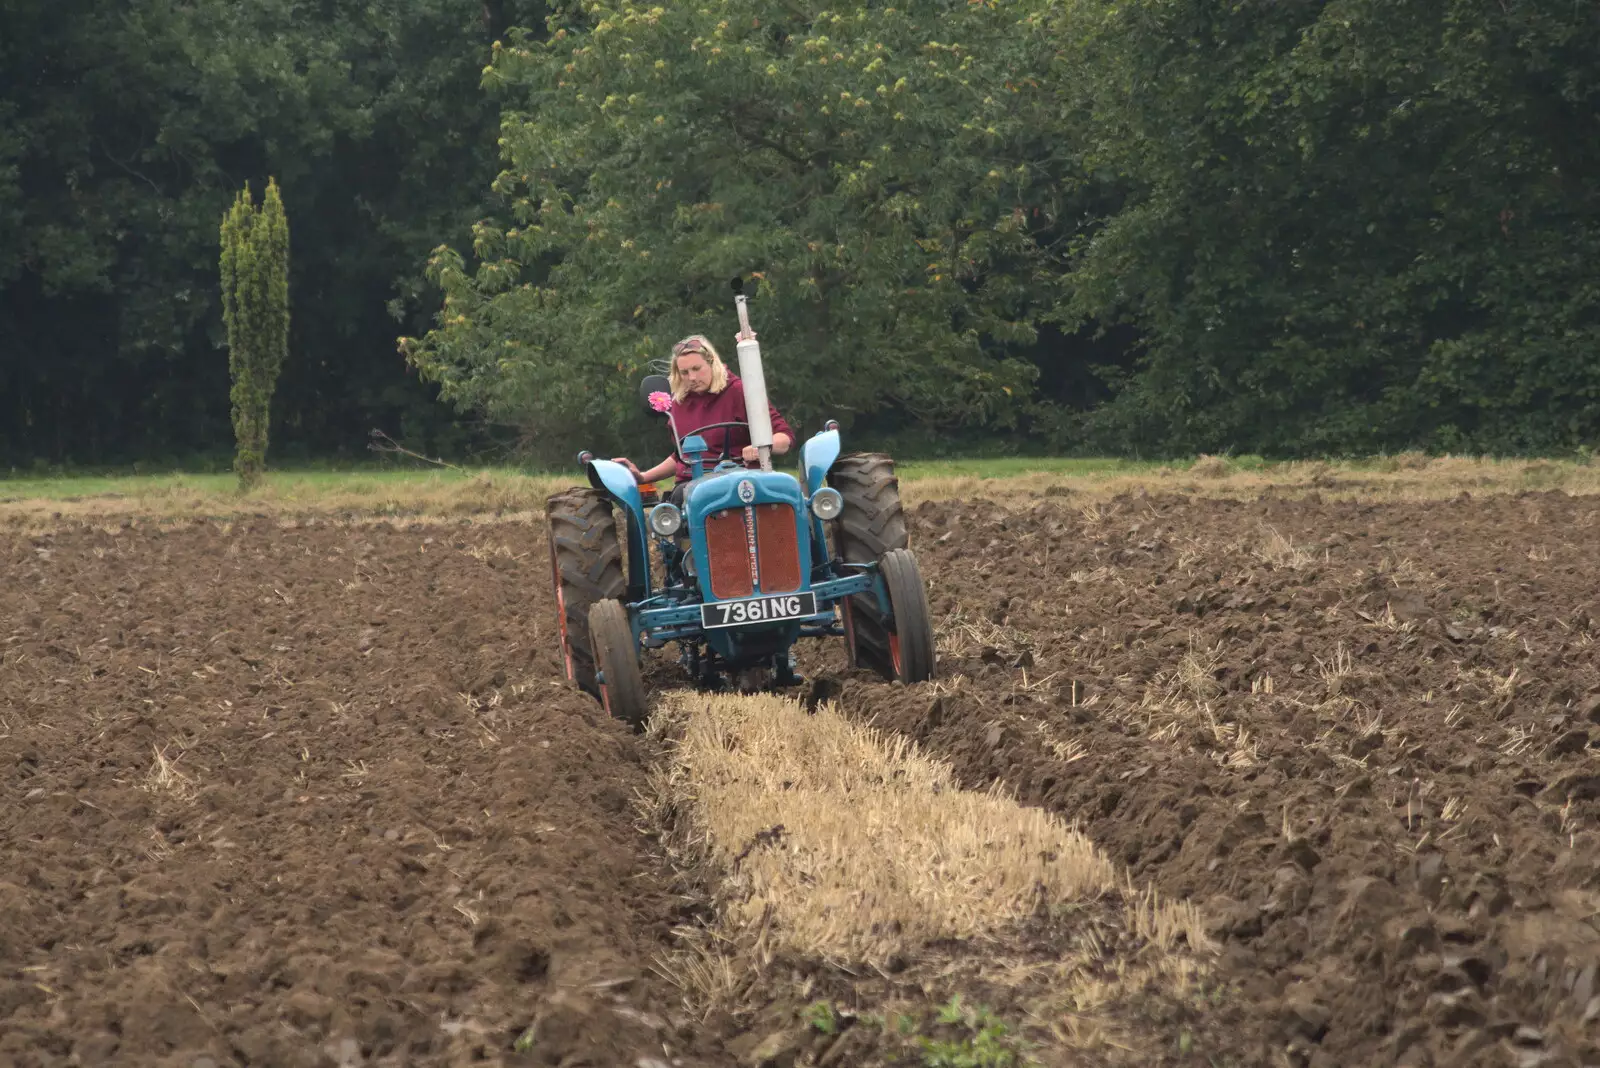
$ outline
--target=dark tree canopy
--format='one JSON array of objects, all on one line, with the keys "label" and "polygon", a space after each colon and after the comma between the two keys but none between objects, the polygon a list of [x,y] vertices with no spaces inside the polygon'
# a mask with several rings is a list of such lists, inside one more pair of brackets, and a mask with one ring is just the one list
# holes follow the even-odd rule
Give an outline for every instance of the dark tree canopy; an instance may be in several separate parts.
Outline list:
[{"label": "dark tree canopy", "polygon": [[489,207],[497,107],[478,84],[491,41],[511,23],[541,24],[542,3],[469,0],[382,0],[360,5],[328,5],[297,0],[150,2],[0,0],[0,465],[27,466],[35,461],[101,463],[211,455],[225,465],[232,449],[228,373],[217,277],[218,221],[246,180],[261,188],[276,174],[297,236],[291,300],[297,312],[276,406],[275,452],[306,456],[361,450],[372,424],[448,445],[452,419],[394,352],[394,336],[434,301],[421,274],[428,248],[462,233]]},{"label": "dark tree canopy", "polygon": [[1146,347],[1114,403],[1088,421],[1093,441],[1115,449],[1149,440],[1177,450],[1237,447],[1275,453],[1339,452],[1415,446],[1512,452],[1557,450],[1595,441],[1600,421],[1600,8],[1528,0],[1430,0],[1223,4],[1145,0],[1064,21],[1078,47],[1061,72],[1071,98],[1097,114],[1083,129],[1093,171],[1118,176],[1128,190],[1118,210],[1106,215],[1074,264],[1069,305],[1087,319],[1136,323]]},{"label": "dark tree canopy", "polygon": [[240,187],[277,175],[296,240],[289,287],[294,316],[270,436],[279,459],[359,454],[374,425],[429,451],[460,452],[486,422],[550,457],[646,431],[632,408],[634,379],[678,337],[698,329],[733,349],[728,277],[747,275],[776,399],[805,427],[835,416],[856,435],[1146,455],[1232,450],[1288,455],[1409,448],[1551,453],[1594,445],[1600,425],[1600,13],[1592,4],[1462,0],[990,0],[836,5],[723,0],[691,5],[385,0],[364,4],[0,0],[0,466],[228,457],[232,442],[217,265],[217,221]]}]

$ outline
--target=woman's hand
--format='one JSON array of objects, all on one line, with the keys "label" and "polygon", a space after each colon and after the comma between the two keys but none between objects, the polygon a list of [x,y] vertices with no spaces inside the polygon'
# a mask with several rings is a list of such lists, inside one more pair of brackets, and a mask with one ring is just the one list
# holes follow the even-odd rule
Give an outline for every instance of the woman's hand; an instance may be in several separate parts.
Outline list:
[{"label": "woman's hand", "polygon": [[624,466],[633,476],[638,484],[652,483],[673,473],[676,468],[675,456],[669,456],[648,471],[641,471],[634,462],[625,457],[617,457],[612,461]]},{"label": "woman's hand", "polygon": [[[773,437],[773,453],[781,455],[788,451],[792,443],[790,437],[782,433],[775,433]],[[743,447],[742,458],[748,463],[756,463],[759,459],[759,449],[755,446],[751,445]]]}]

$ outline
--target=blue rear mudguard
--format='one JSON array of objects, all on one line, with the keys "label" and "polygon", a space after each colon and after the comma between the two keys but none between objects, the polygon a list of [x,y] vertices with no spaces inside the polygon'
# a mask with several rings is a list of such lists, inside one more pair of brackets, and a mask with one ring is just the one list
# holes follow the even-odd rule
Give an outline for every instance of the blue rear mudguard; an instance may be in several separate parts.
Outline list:
[{"label": "blue rear mudguard", "polygon": [[649,570],[645,520],[641,493],[633,472],[615,461],[594,459],[584,465],[591,487],[604,490],[623,507],[628,531],[627,603],[641,602],[651,596],[652,585]]}]

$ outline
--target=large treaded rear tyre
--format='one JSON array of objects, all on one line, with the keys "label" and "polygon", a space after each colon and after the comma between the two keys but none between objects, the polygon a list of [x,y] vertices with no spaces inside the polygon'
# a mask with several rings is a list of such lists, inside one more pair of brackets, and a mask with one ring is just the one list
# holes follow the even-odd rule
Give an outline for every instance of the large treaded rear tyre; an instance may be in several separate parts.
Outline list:
[{"label": "large treaded rear tyre", "polygon": [[604,600],[594,604],[589,610],[589,629],[597,662],[604,680],[600,687],[601,700],[608,713],[638,729],[643,727],[648,714],[648,702],[638,659],[638,646],[624,606],[618,600]]},{"label": "large treaded rear tyre", "polygon": [[847,562],[875,562],[891,549],[909,547],[908,533],[892,458],[883,453],[854,453],[840,456],[828,473],[827,482],[843,496],[843,509],[834,523],[836,547]]},{"label": "large treaded rear tyre", "polygon": [[598,602],[624,597],[626,585],[622,545],[618,537],[610,498],[601,490],[576,487],[550,497],[546,505],[553,586],[557,604],[558,634],[566,676],[594,697],[602,697],[596,679],[596,657],[590,633],[590,608]]},{"label": "large treaded rear tyre", "polygon": [[[843,509],[831,527],[835,550],[846,563],[881,563],[892,553],[903,552],[909,557],[909,535],[892,458],[883,453],[854,453],[839,457],[828,474],[828,483],[843,495]],[[885,617],[872,593],[853,596],[844,606],[847,653],[852,667],[869,668],[888,680],[915,681],[931,677],[933,668],[932,633],[926,599],[913,557],[910,564],[919,591],[916,601],[920,606],[920,629],[926,636],[926,656],[913,665],[920,675],[906,678],[905,636],[895,618]],[[902,596],[909,597],[909,588],[902,588]]]}]

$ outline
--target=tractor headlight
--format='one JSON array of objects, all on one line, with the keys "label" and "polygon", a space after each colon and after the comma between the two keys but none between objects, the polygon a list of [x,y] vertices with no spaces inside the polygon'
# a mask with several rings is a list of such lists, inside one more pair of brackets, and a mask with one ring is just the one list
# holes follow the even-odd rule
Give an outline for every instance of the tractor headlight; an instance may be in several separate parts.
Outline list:
[{"label": "tractor headlight", "polygon": [[652,509],[649,516],[649,525],[656,534],[663,537],[669,537],[678,532],[683,524],[683,518],[681,510],[675,505],[671,503],[660,503]]},{"label": "tractor headlight", "polygon": [[843,510],[843,498],[839,491],[830,487],[825,487],[818,490],[811,498],[810,507],[817,518],[825,521],[835,519]]}]

